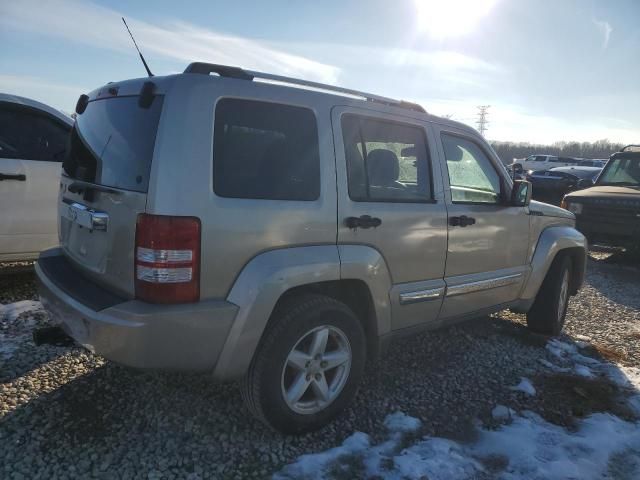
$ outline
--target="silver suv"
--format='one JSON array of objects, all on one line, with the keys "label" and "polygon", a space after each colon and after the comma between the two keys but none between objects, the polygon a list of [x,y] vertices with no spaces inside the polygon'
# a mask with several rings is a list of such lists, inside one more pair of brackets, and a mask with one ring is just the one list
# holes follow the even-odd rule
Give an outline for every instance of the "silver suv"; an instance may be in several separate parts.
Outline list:
[{"label": "silver suv", "polygon": [[277,430],[293,433],[316,429],[334,418],[354,397],[366,364],[377,358],[391,339],[509,308],[527,314],[529,328],[541,334],[557,334],[562,329],[569,297],[577,292],[584,279],[586,240],[574,227],[573,213],[530,200],[530,183],[512,180],[493,150],[477,132],[464,125],[427,114],[420,106],[369,94],[230,67],[194,63],[181,74],[112,83],[80,97],[59,191],[59,248],[43,252],[36,267],[42,300],[54,320],[79,344],[115,362],[139,368],[207,370],[219,381],[242,379],[244,401],[251,412]]}]

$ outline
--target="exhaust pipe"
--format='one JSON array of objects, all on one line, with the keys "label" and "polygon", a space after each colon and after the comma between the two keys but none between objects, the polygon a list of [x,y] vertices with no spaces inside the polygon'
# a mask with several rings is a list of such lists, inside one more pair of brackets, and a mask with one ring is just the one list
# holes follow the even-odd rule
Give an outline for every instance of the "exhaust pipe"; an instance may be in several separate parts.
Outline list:
[{"label": "exhaust pipe", "polygon": [[74,339],[68,335],[64,331],[60,326],[55,326],[51,327],[43,327],[34,330],[32,335],[35,345],[38,346],[45,344],[57,346],[71,346],[75,344]]}]

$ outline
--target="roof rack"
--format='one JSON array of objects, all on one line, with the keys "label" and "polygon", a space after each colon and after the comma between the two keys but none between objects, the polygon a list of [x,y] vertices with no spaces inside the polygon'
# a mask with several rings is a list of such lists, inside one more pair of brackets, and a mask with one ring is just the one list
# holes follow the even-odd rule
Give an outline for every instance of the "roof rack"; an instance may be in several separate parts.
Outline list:
[{"label": "roof rack", "polygon": [[640,144],[631,144],[624,147],[620,150],[620,152],[624,152],[628,150],[626,149],[630,149],[632,151],[640,151]]},{"label": "roof rack", "polygon": [[423,113],[426,113],[425,109],[420,105],[413,103],[372,94],[360,91],[289,77],[247,70],[237,67],[199,62],[193,62],[187,66],[184,73],[191,73],[208,75],[212,73],[215,73],[222,77],[227,77],[248,80],[261,79],[279,83],[301,86],[309,88],[339,93],[342,94],[362,98],[369,101],[407,109]]}]

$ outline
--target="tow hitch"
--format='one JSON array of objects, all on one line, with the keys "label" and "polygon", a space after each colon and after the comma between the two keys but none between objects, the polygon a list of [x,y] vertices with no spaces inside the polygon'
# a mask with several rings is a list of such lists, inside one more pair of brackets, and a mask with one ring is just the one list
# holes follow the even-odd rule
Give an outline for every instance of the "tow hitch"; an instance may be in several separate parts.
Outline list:
[{"label": "tow hitch", "polygon": [[33,330],[33,340],[36,346],[40,346],[44,344],[59,346],[70,346],[76,343],[73,338],[66,334],[62,328],[58,326],[52,327],[44,327]]}]

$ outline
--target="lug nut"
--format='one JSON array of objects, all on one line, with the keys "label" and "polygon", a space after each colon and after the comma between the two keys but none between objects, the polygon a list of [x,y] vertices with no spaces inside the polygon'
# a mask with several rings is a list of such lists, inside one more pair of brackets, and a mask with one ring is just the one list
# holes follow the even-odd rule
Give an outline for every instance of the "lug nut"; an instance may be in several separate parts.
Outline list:
[{"label": "lug nut", "polygon": [[322,361],[320,365],[322,368],[326,368],[327,364],[327,362],[326,361]]},{"label": "lug nut", "polygon": [[306,380],[309,381],[311,380],[311,375],[309,374],[306,375]]},{"label": "lug nut", "polygon": [[316,374],[315,377],[315,378],[318,382],[321,378],[321,375],[320,374]]}]

